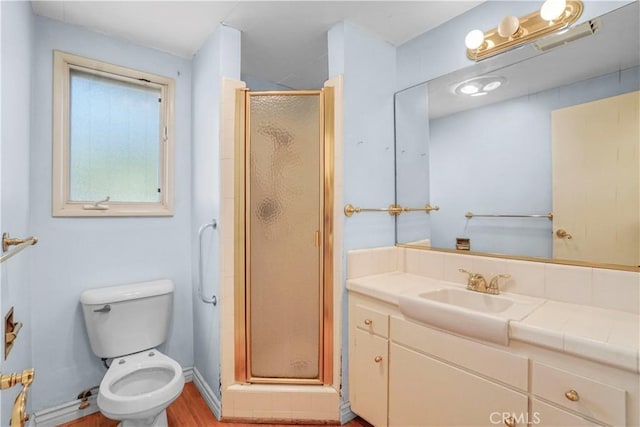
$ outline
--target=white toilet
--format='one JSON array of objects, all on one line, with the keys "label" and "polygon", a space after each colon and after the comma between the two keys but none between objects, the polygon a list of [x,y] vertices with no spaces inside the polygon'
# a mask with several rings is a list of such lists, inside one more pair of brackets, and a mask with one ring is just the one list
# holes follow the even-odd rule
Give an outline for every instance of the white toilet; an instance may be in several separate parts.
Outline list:
[{"label": "white toilet", "polygon": [[184,385],[184,378],[181,366],[175,361],[154,348],[166,340],[171,315],[174,285],[169,279],[93,289],[82,292],[80,299],[91,346],[94,353],[101,358],[114,358],[100,385],[97,403],[100,410],[106,417],[121,421],[120,426],[167,426],[166,408],[180,395]]}]

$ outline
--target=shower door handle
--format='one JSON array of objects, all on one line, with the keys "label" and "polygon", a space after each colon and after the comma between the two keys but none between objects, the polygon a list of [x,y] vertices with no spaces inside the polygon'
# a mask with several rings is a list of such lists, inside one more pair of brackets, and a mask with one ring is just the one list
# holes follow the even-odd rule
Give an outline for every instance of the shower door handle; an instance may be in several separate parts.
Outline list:
[{"label": "shower door handle", "polygon": [[320,247],[320,231],[318,230],[316,230],[314,236],[314,243],[316,247]]}]

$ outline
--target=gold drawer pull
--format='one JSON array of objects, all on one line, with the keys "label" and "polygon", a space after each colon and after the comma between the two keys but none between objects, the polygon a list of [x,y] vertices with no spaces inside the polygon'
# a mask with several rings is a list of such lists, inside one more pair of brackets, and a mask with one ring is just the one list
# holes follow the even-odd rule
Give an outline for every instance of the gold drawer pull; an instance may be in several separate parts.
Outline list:
[{"label": "gold drawer pull", "polygon": [[504,420],[504,424],[508,427],[516,427],[516,421],[514,417],[509,417],[505,419]]},{"label": "gold drawer pull", "polygon": [[365,319],[364,322],[364,324],[368,326],[372,325],[373,321],[370,319]]},{"label": "gold drawer pull", "polygon": [[383,359],[382,356],[377,356],[374,358],[374,362],[376,363],[380,363],[382,360]]},{"label": "gold drawer pull", "polygon": [[565,393],[565,397],[569,400],[575,402],[579,400],[579,396],[578,392],[572,389]]}]

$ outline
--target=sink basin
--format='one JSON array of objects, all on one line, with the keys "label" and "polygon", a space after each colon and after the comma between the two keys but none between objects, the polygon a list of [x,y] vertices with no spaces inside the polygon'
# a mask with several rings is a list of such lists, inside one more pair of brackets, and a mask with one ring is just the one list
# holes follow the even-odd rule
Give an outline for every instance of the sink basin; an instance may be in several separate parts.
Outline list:
[{"label": "sink basin", "polygon": [[436,291],[427,292],[419,294],[419,297],[429,300],[453,305],[472,310],[488,313],[502,313],[514,305],[513,300],[494,295],[455,289],[441,289]]},{"label": "sink basin", "polygon": [[405,316],[450,332],[504,345],[508,345],[509,341],[508,331],[509,321],[514,320],[522,320],[543,302],[543,300],[517,295],[493,295],[455,288],[443,288],[432,291],[416,293],[407,293],[400,296],[398,300],[400,310]]}]

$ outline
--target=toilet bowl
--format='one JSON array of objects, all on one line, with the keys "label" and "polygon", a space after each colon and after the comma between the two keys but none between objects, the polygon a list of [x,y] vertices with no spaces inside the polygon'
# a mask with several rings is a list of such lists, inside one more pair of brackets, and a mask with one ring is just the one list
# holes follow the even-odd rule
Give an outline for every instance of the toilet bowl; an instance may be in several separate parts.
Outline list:
[{"label": "toilet bowl", "polygon": [[121,427],[136,426],[166,426],[166,407],[174,401],[180,394],[184,385],[184,377],[182,369],[178,363],[155,349],[151,349],[127,356],[114,359],[101,383],[97,401],[99,409],[106,417],[116,420],[121,420]]},{"label": "toilet bowl", "polygon": [[167,339],[171,317],[174,287],[172,280],[162,279],[153,281],[85,290],[80,297],[90,345],[95,355],[104,359],[113,359],[111,364],[101,383],[97,401],[98,407],[106,417],[121,421],[120,427],[167,426],[166,408],[180,395],[184,385],[184,378],[181,366],[174,360],[155,349]]}]

